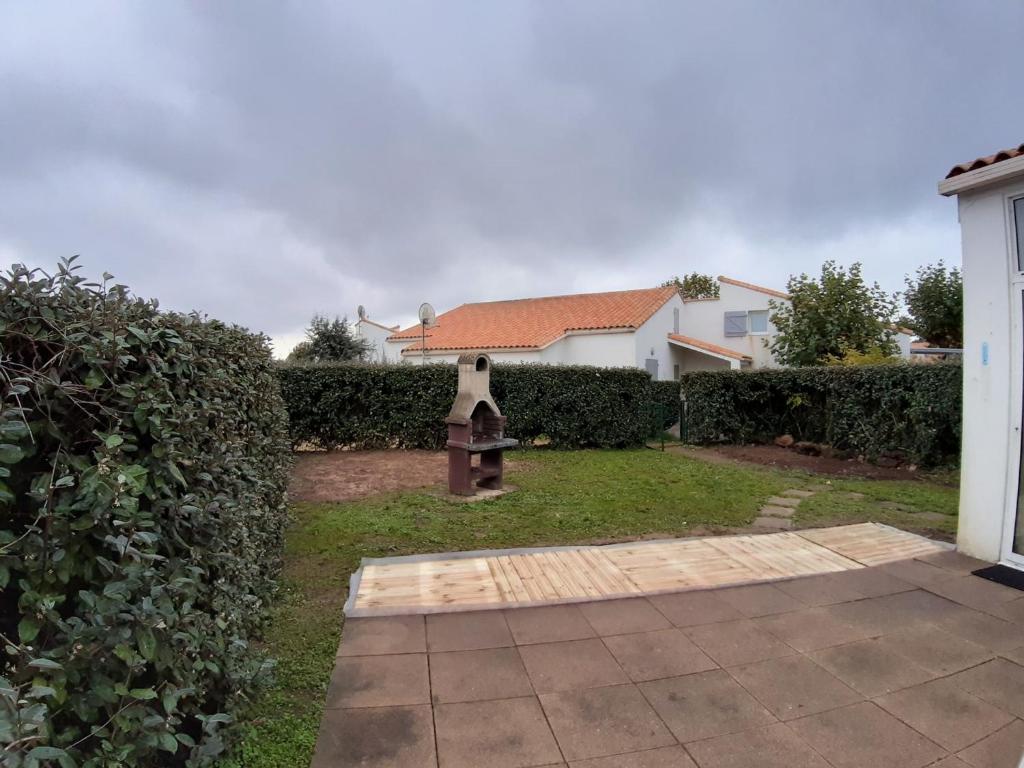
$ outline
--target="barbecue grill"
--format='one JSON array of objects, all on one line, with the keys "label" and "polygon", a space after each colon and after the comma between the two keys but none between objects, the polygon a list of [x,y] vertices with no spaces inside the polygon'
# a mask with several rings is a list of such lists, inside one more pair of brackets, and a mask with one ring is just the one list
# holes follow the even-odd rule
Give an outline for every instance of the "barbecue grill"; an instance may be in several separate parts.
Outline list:
[{"label": "barbecue grill", "polygon": [[[518,440],[503,436],[507,417],[502,416],[490,393],[489,382],[491,363],[489,356],[483,353],[462,354],[458,360],[458,389],[456,398],[445,422],[448,426],[448,439],[449,489],[452,494],[470,496],[475,494],[474,483],[478,488],[501,489],[503,481],[503,450],[518,447]],[[478,456],[478,462],[474,464],[474,456]]]}]

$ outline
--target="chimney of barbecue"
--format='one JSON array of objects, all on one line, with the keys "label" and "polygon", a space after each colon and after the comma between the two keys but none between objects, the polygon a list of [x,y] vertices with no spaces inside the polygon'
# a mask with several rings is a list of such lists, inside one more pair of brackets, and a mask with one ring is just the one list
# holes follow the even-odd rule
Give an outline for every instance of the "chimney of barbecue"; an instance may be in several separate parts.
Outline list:
[{"label": "chimney of barbecue", "polygon": [[490,393],[489,386],[491,362],[489,356],[483,353],[462,354],[458,359],[458,384],[457,395],[446,421],[472,419],[478,404],[483,403],[489,408],[493,416],[501,416],[500,412]]}]

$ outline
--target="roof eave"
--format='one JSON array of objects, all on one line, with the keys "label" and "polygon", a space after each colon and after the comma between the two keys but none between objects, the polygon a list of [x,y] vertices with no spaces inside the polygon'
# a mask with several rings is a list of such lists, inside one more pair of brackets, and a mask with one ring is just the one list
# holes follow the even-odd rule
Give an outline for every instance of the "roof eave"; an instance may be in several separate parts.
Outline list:
[{"label": "roof eave", "polygon": [[720,275],[716,278],[719,282],[775,297],[776,298],[789,301],[792,297],[788,294],[778,290],[761,286],[725,276]]},{"label": "roof eave", "polygon": [[[469,352],[540,352],[569,336],[586,335],[597,335],[627,333],[632,333],[636,331],[636,327],[630,326],[619,326],[621,327],[568,329],[560,335],[541,344],[498,347],[493,346],[447,347],[426,347],[427,353],[451,354]],[[419,348],[409,348],[419,340],[413,339],[408,347],[403,348],[400,353],[404,355],[421,354],[423,350]]]},{"label": "roof eave", "polygon": [[736,361],[741,362],[752,362],[752,357],[741,353],[729,354],[725,354],[673,338],[670,333],[668,340],[670,344],[674,344],[689,350],[723,360],[731,362]]},{"label": "roof eave", "polygon": [[1019,175],[1024,175],[1024,155],[1001,161],[942,180],[938,184],[938,190],[939,194],[947,197],[1006,180]]}]

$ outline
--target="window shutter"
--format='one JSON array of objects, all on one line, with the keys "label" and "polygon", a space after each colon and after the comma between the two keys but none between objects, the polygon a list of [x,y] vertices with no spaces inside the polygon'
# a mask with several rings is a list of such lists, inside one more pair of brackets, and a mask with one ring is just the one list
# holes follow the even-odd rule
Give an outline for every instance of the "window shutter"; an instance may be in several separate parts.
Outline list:
[{"label": "window shutter", "polygon": [[747,312],[725,312],[724,319],[724,334],[727,337],[744,336],[747,334]]}]

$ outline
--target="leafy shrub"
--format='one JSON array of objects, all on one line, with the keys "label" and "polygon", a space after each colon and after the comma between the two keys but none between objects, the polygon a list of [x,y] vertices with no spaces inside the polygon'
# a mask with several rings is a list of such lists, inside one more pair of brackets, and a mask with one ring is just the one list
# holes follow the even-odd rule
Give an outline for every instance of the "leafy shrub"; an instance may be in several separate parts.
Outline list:
[{"label": "leafy shrub", "polygon": [[[445,418],[454,400],[457,383],[456,366],[448,364],[410,365],[330,364],[306,366],[283,365],[279,370],[282,393],[288,408],[293,442],[331,449],[340,447],[373,448],[390,447],[438,449],[446,443]],[[617,447],[641,444],[650,432],[650,403],[655,395],[649,375],[640,369],[526,364],[496,364],[492,370],[491,391],[503,414],[508,417],[507,434],[528,443],[544,436],[556,447]]]},{"label": "leafy shrub", "polygon": [[265,337],[196,316],[159,313],[155,304],[132,297],[124,287],[88,284],[64,261],[54,277],[17,266],[0,279],[0,631],[7,655],[0,682],[0,742],[6,743],[5,766],[205,765],[215,761],[231,711],[264,676],[268,663],[249,645],[273,588],[282,546],[289,453],[286,418]]},{"label": "leafy shrub", "polygon": [[687,400],[688,437],[695,442],[723,442],[736,443],[767,442],[787,432],[800,440],[824,443],[874,458],[893,451],[926,466],[958,462],[961,430],[962,367],[955,362],[927,365],[872,365],[845,367],[819,367],[750,371],[693,372],[682,376],[681,389]]}]

